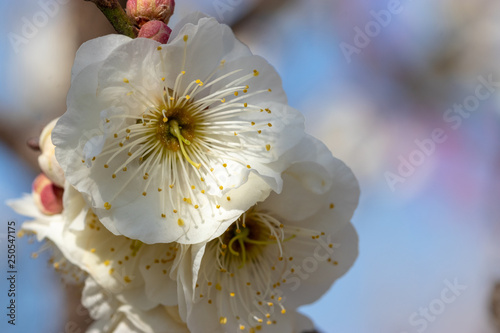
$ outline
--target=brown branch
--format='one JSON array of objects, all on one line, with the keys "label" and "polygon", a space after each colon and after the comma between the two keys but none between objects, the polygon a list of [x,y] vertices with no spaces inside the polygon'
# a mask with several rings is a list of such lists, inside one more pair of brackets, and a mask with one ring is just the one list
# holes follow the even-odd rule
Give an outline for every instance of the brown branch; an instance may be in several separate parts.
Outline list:
[{"label": "brown branch", "polygon": [[137,30],[134,25],[126,14],[123,8],[117,0],[84,0],[92,2],[98,7],[112,25],[117,33],[125,35],[129,37],[133,38],[137,37]]}]

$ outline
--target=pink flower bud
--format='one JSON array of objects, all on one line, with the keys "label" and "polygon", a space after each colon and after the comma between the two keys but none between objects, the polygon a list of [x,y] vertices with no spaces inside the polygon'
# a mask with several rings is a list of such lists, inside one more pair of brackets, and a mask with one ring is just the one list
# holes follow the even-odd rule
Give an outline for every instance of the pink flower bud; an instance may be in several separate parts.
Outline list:
[{"label": "pink flower bud", "polygon": [[153,20],[155,21],[150,21],[144,24],[140,30],[138,36],[144,38],[149,38],[159,42],[162,44],[166,44],[169,38],[172,31],[166,24],[160,21]]},{"label": "pink flower bud", "polygon": [[175,0],[128,0],[126,7],[127,13],[140,27],[147,22],[153,20],[158,20],[164,22],[166,25],[173,14],[175,6]]},{"label": "pink flower bud", "polygon": [[43,130],[40,137],[39,142],[41,153],[38,159],[39,165],[43,173],[46,174],[49,179],[57,185],[64,188],[65,177],[62,169],[57,161],[55,157],[55,147],[52,142],[51,137],[52,130],[57,122],[58,118],[50,122]]},{"label": "pink flower bud", "polygon": [[35,203],[42,213],[48,215],[52,215],[61,213],[63,209],[63,205],[62,201],[64,189],[56,185],[48,178],[43,174],[41,174],[35,178],[32,187],[32,192]]}]

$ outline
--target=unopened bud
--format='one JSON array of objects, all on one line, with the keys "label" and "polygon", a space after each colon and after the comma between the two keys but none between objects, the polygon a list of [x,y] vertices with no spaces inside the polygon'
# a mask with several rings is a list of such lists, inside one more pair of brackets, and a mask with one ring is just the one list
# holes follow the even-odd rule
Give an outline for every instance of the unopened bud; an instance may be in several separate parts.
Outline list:
[{"label": "unopened bud", "polygon": [[161,43],[161,44],[165,44],[168,42],[170,35],[172,31],[166,24],[160,21],[150,21],[143,25],[139,32],[138,37],[147,38],[152,39]]},{"label": "unopened bud", "polygon": [[128,0],[126,6],[127,14],[141,27],[149,21],[154,20],[158,20],[168,24],[169,19],[173,15],[175,6],[175,0]]},{"label": "unopened bud", "polygon": [[41,154],[38,159],[39,165],[43,173],[53,182],[60,187],[64,187],[65,178],[64,173],[61,167],[57,161],[55,157],[55,147],[52,142],[51,138],[51,134],[54,127],[58,119],[58,118],[50,122],[43,130],[39,140],[39,144],[41,152]]},{"label": "unopened bud", "polygon": [[35,203],[42,213],[48,215],[52,215],[61,213],[63,209],[63,194],[64,190],[60,187],[55,184],[47,177],[43,174],[41,174],[35,178],[32,187],[32,192]]}]

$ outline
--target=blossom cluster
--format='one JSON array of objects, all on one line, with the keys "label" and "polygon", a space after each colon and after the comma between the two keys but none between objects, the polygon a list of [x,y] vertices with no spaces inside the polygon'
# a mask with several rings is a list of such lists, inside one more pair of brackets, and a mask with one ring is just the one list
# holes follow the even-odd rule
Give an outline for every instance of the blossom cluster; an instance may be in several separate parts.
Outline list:
[{"label": "blossom cluster", "polygon": [[237,39],[229,27],[196,12],[185,18],[169,33],[168,42],[162,43],[153,38],[131,38],[119,35],[104,36],[84,43],[77,53],[73,68],[66,113],[46,127],[40,138],[41,154],[39,163],[43,173],[35,180],[32,193],[9,203],[16,211],[33,219],[23,224],[23,233],[32,235],[52,249],[51,263],[67,282],[84,284],[82,302],[95,321],[87,332],[278,332],[299,333],[313,328],[312,322],[296,311],[299,306],[315,301],[352,266],[357,256],[357,235],[350,221],[358,202],[359,190],[356,178],[345,164],[334,157],[324,144],[304,132],[304,117],[289,105],[279,76],[274,68]]}]

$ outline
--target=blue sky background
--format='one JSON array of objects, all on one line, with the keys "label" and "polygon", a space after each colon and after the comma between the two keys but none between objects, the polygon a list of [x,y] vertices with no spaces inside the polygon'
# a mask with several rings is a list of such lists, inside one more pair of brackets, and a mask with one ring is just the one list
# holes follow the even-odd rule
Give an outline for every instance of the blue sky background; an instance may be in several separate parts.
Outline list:
[{"label": "blue sky background", "polygon": [[[276,67],[281,76],[291,105],[306,114],[308,131],[325,141],[335,155],[347,162],[358,176],[362,190],[361,202],[353,220],[360,237],[360,255],[353,268],[317,302],[302,308],[324,333],[413,333],[418,331],[409,321],[411,315],[440,297],[446,281],[457,280],[468,288],[427,326],[424,332],[493,333],[488,316],[489,294],[494,282],[500,279],[498,211],[500,122],[497,92],[466,119],[456,131],[443,121],[443,113],[455,103],[460,103],[475,90],[478,76],[496,75],[500,40],[496,25],[500,8],[493,1],[481,0],[474,5],[466,1],[402,1],[405,9],[348,63],[339,46],[341,42],[353,43],[354,26],[363,26],[371,20],[370,11],[386,9],[387,1],[290,1],[277,12],[260,13],[237,27],[236,35]],[[65,324],[64,288],[46,263],[46,253],[36,260],[29,258],[37,246],[23,239],[18,241],[19,291],[18,326],[14,329],[0,320],[0,332],[60,332]],[[5,35],[0,41],[0,72],[2,79],[0,92],[1,119],[13,119],[28,103],[18,97],[24,88],[19,79],[9,80],[12,73],[38,54],[35,48],[21,58],[14,54]],[[2,202],[30,191],[30,185],[37,172],[28,166],[7,145],[0,145],[0,198]],[[397,185],[395,193],[387,185],[384,174],[398,169],[398,155],[407,156],[416,149],[414,140],[428,138],[434,128],[444,128],[448,137],[405,183]],[[0,11],[10,13],[11,20],[0,21],[3,32],[15,29],[20,17],[29,14],[29,0],[0,3]],[[176,21],[182,14],[195,9],[217,14],[210,2],[178,0]],[[12,218],[20,223],[23,219],[4,205],[0,205],[2,225]],[[251,9],[253,2],[235,8],[228,20],[234,20]],[[0,285],[0,308],[4,309],[6,285],[2,277]],[[5,271],[5,259],[0,259],[0,267]],[[53,67],[55,74],[61,68]]]}]

